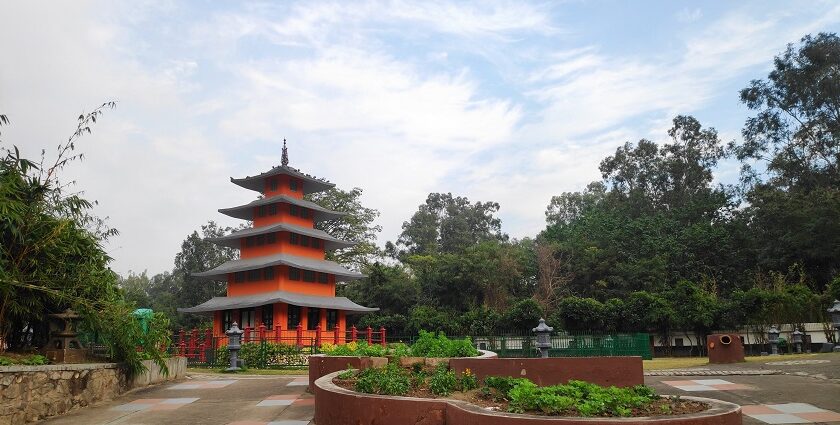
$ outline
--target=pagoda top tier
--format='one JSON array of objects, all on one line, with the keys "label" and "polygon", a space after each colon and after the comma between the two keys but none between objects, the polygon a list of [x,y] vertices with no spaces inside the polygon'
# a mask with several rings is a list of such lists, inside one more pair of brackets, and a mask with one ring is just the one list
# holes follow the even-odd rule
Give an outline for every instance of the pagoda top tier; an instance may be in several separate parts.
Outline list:
[{"label": "pagoda top tier", "polygon": [[248,176],[241,178],[235,178],[231,177],[231,182],[245,188],[262,193],[266,185],[266,180],[274,176],[283,175],[294,177],[301,180],[303,193],[305,194],[319,192],[328,190],[334,187],[334,184],[322,179],[311,176],[287,165],[280,165],[260,174],[253,176]]}]

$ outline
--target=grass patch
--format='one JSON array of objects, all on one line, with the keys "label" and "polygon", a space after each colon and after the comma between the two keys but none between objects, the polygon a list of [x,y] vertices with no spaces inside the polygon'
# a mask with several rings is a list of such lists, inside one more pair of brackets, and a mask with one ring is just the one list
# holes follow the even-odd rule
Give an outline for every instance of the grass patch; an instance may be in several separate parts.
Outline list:
[{"label": "grass patch", "polygon": [[[709,365],[707,357],[670,357],[668,358],[658,358],[651,360],[643,360],[643,369],[647,371],[673,369],[681,369],[695,367],[705,366]],[[817,352],[808,354],[788,354],[777,356],[749,356],[745,358],[746,362],[751,363],[763,363],[780,361],[809,359],[818,356]]]}]

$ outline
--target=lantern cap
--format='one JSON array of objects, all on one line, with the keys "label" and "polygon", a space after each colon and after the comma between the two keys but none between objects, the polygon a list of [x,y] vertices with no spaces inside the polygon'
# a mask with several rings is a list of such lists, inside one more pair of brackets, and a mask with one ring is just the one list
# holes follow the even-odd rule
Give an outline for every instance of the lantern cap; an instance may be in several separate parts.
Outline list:
[{"label": "lantern cap", "polygon": [[835,300],[834,299],[833,304],[827,311],[829,313],[840,313],[840,300]]},{"label": "lantern cap", "polygon": [[224,333],[227,335],[239,335],[245,333],[238,326],[237,322],[233,322],[230,328]]},{"label": "lantern cap", "polygon": [[539,318],[539,323],[537,327],[532,329],[533,332],[538,332],[536,333],[545,332],[552,332],[554,328],[547,325],[546,325],[545,321],[543,318]]}]

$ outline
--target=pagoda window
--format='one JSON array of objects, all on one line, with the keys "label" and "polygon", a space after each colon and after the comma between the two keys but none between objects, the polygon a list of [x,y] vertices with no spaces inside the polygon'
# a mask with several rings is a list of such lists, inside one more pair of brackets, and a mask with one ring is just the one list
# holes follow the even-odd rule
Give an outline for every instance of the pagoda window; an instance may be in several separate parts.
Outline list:
[{"label": "pagoda window", "polygon": [[300,280],[301,276],[300,269],[292,267],[289,267],[289,279],[292,280]]},{"label": "pagoda window", "polygon": [[289,184],[290,190],[293,191],[298,191],[298,184],[297,180],[293,179],[290,179]]},{"label": "pagoda window", "polygon": [[311,218],[311,210],[307,208],[301,208],[301,215],[299,215],[303,218]]},{"label": "pagoda window", "polygon": [[329,281],[329,274],[325,273],[319,273],[318,276],[318,282],[321,283],[328,283]]},{"label": "pagoda window", "polygon": [[254,328],[255,322],[255,312],[253,308],[245,309],[240,310],[240,314],[241,322],[240,326],[243,327]]},{"label": "pagoda window", "polygon": [[312,238],[311,241],[311,247],[314,248],[321,248],[321,243],[320,239]]},{"label": "pagoda window", "polygon": [[278,181],[276,178],[272,178],[271,180],[270,178],[270,190],[272,191],[276,191],[278,188]]},{"label": "pagoda window", "polygon": [[270,280],[274,279],[274,267],[267,267],[263,269],[263,274],[264,280]]},{"label": "pagoda window", "polygon": [[222,312],[222,330],[221,328],[222,333],[223,333],[229,329],[231,325],[232,319],[232,311],[230,310],[226,310]]},{"label": "pagoda window", "polygon": [[293,329],[297,327],[300,322],[301,309],[299,306],[289,305],[288,304],[287,325],[287,329]]},{"label": "pagoda window", "polygon": [[266,305],[261,307],[261,315],[262,323],[265,327],[266,330],[273,330],[273,305]]},{"label": "pagoda window", "polygon": [[309,246],[310,238],[309,236],[302,235],[300,239],[300,245],[306,247],[308,247]]},{"label": "pagoda window", "polygon": [[338,311],[333,309],[328,309],[326,313],[327,323],[327,330],[330,331],[335,330],[338,322]]},{"label": "pagoda window", "polygon": [[315,282],[316,280],[316,272],[309,270],[303,270],[303,281],[308,282]]},{"label": "pagoda window", "polygon": [[276,243],[277,239],[277,237],[276,233],[273,233],[273,232],[266,235],[266,243],[268,244],[272,244]]},{"label": "pagoda window", "polygon": [[255,269],[257,270],[250,270],[246,273],[248,273],[248,281],[257,281],[261,280],[261,276],[262,274],[260,269]]},{"label": "pagoda window", "polygon": [[241,283],[246,281],[246,273],[244,272],[236,272],[235,275],[235,282]]},{"label": "pagoda window", "polygon": [[307,313],[307,330],[315,330],[320,323],[321,313],[321,309],[312,307],[309,307]]},{"label": "pagoda window", "polygon": [[276,204],[272,204],[268,206],[268,214],[273,216],[277,214],[277,206]]},{"label": "pagoda window", "polygon": [[294,245],[298,245],[299,243],[299,235],[294,233],[290,233],[289,236],[289,238],[290,244]]},{"label": "pagoda window", "polygon": [[257,235],[256,238],[256,244],[257,246],[261,246],[265,244],[265,235]]},{"label": "pagoda window", "polygon": [[262,205],[258,207],[258,216],[260,217],[264,217],[266,214],[267,209],[265,205]]},{"label": "pagoda window", "polygon": [[254,238],[252,237],[246,237],[245,239],[246,247],[252,247],[254,244]]}]

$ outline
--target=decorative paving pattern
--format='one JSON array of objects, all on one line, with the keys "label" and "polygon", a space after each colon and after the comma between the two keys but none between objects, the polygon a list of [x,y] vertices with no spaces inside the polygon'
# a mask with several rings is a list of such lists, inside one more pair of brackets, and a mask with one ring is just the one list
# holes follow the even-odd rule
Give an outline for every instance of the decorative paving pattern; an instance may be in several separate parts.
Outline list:
[{"label": "decorative paving pattern", "polygon": [[671,369],[648,371],[644,372],[644,376],[727,376],[750,375],[770,375],[783,374],[783,372],[779,370],[763,369],[745,369],[717,370],[698,368],[693,368],[691,369]]},{"label": "decorative paving pattern", "polygon": [[138,399],[126,404],[125,404],[111,408],[111,410],[129,412],[148,411],[174,410],[180,407],[197,401],[200,398],[168,398],[164,399]]},{"label": "decorative paving pattern", "polygon": [[299,378],[296,378],[287,384],[287,386],[308,386],[309,384],[309,378],[307,377],[303,377]]},{"label": "decorative paving pattern", "polygon": [[770,424],[789,424],[806,423],[829,422],[840,421],[840,413],[822,409],[806,403],[788,403],[786,404],[754,405],[742,406],[742,413],[760,421]]},{"label": "decorative paving pattern", "polygon": [[692,392],[707,391],[719,391],[742,390],[754,389],[750,386],[732,383],[728,381],[720,379],[701,379],[697,380],[665,381],[661,382],[684,391]]},{"label": "decorative paving pattern", "polygon": [[238,381],[236,380],[211,380],[209,381],[196,381],[174,385],[169,387],[168,389],[175,390],[190,390],[213,389],[223,388]]},{"label": "decorative paving pattern", "polygon": [[775,365],[773,366],[780,365],[806,365],[819,364],[830,363],[830,360],[822,360],[815,359],[811,360],[795,360],[787,361],[769,362],[764,364],[769,365]]},{"label": "decorative paving pattern", "polygon": [[299,395],[274,395],[267,398],[259,402],[256,406],[259,407],[284,406],[288,406],[295,402]]}]

